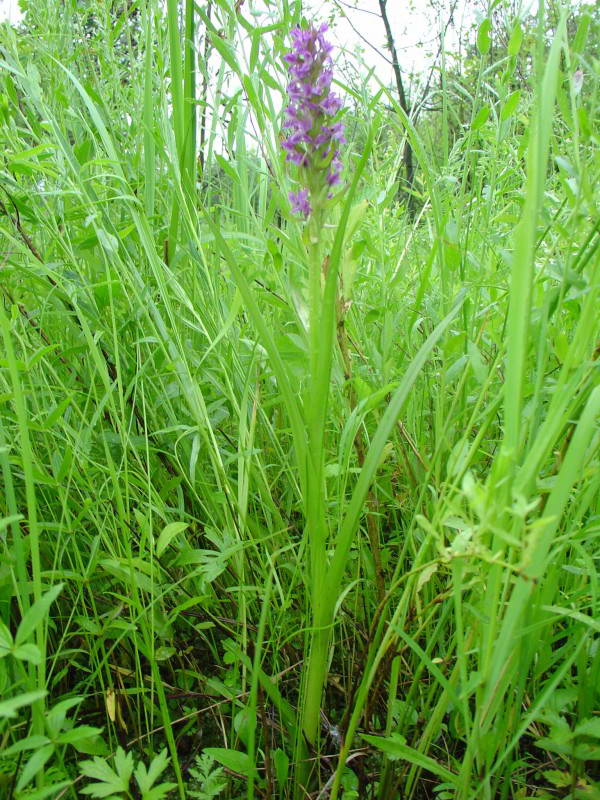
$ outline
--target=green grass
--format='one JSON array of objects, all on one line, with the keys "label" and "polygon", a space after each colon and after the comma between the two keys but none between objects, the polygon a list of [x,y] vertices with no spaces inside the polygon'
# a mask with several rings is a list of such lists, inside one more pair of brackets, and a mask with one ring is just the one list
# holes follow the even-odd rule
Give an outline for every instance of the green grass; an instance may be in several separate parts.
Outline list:
[{"label": "green grass", "polygon": [[[372,798],[485,799],[600,796],[599,418],[600,262],[598,113],[600,74],[594,48],[595,16],[544,16],[522,32],[513,20],[491,51],[483,27],[461,73],[449,66],[431,100],[440,108],[409,120],[387,87],[339,82],[346,101],[345,193],[328,218],[306,226],[290,214],[286,195],[292,186],[279,145],[289,30],[300,21],[299,3],[274,4],[259,17],[225,0],[210,4],[140,3],[125,11],[99,2],[92,17],[46,0],[30,7],[26,31],[0,28],[0,539],[0,795],[4,798]],[[417,160],[415,214],[409,213],[395,182],[406,136]],[[571,78],[577,68],[586,76],[580,93]],[[192,48],[193,31],[207,40]]]}]

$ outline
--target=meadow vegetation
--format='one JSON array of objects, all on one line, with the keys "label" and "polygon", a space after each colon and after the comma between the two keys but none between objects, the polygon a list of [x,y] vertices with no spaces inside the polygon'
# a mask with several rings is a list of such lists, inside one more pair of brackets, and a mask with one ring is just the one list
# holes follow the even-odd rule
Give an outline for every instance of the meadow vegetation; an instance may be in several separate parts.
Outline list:
[{"label": "meadow vegetation", "polygon": [[[323,21],[303,18],[299,0],[267,0],[262,6],[230,0],[139,2],[28,0],[20,27],[0,26],[0,797],[4,800],[215,798],[507,800],[511,798],[600,798],[600,282],[599,13],[593,5],[541,5],[537,17],[498,14],[505,4],[492,2],[462,56],[435,69],[424,108],[407,117],[394,90],[361,66],[335,72],[334,90],[344,101],[341,181],[320,213],[306,219],[289,205],[299,172],[282,150],[291,30]],[[412,187],[401,177],[406,140],[415,159]]]}]

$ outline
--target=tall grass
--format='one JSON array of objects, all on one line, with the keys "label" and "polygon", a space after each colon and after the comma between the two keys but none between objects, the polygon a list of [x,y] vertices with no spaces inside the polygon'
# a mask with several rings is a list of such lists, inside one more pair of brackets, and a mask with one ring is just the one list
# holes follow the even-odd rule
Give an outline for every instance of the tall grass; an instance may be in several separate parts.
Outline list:
[{"label": "tall grass", "polygon": [[[326,226],[308,236],[287,205],[289,182],[279,144],[288,30],[301,21],[301,3],[272,4],[260,18],[235,2],[142,4],[134,27],[135,4],[116,11],[98,3],[94,29],[74,5],[61,15],[49,0],[29,9],[30,33],[1,30],[0,329],[0,536],[1,797],[155,797],[506,798],[536,796],[595,797],[598,791],[599,607],[597,568],[600,509],[598,344],[599,260],[597,113],[599,73],[586,44],[592,18],[583,16],[575,38],[568,37],[566,11],[551,30],[542,4],[535,39],[523,38],[515,20],[505,52],[492,56],[483,23],[471,95],[449,70],[434,98],[444,113],[409,120],[385,86],[339,84],[347,99],[346,193]],[[409,213],[394,184],[406,136],[417,160],[416,213]],[[576,92],[571,75],[584,69],[584,90]],[[516,95],[517,66],[531,76]]]}]

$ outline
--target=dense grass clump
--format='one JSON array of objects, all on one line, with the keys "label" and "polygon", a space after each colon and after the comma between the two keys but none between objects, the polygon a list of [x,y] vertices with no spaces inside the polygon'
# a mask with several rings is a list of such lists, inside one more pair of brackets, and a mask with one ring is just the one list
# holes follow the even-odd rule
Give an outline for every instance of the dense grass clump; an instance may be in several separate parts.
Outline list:
[{"label": "dense grass clump", "polygon": [[[600,521],[600,255],[597,12],[585,6],[528,19],[485,17],[464,65],[437,72],[429,110],[409,119],[392,91],[371,77],[351,85],[336,74],[331,112],[342,116],[321,153],[311,153],[308,192],[300,197],[303,150],[281,149],[286,113],[300,132],[304,105],[285,113],[291,30],[310,30],[297,2],[267,3],[261,15],[232,0],[77,4],[30,2],[21,28],[0,28],[0,798],[59,798],[432,798],[600,798],[600,604],[598,573]],[[416,166],[412,187],[401,178],[407,140]]]}]

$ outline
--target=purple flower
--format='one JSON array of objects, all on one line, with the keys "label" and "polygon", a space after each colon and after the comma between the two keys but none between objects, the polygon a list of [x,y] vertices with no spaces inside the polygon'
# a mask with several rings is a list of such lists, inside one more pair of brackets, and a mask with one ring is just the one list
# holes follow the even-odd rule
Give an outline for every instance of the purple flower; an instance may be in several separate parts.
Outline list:
[{"label": "purple flower", "polygon": [[295,213],[302,213],[306,219],[310,214],[312,210],[308,200],[308,189],[303,189],[295,193],[289,193],[288,197],[292,207],[292,211]]},{"label": "purple flower", "polygon": [[308,216],[312,211],[309,201],[309,194],[315,203],[320,195],[331,197],[330,193],[321,191],[339,183],[342,164],[339,155],[339,144],[345,142],[343,122],[333,119],[342,107],[342,101],[331,89],[333,74],[331,54],[333,47],[324,37],[328,25],[323,24],[318,29],[313,26],[307,29],[296,28],[291,32],[293,48],[284,57],[290,77],[288,88],[289,104],[285,109],[283,128],[289,133],[282,143],[288,161],[302,168],[304,172],[302,182],[309,186],[289,195],[293,211]]}]

